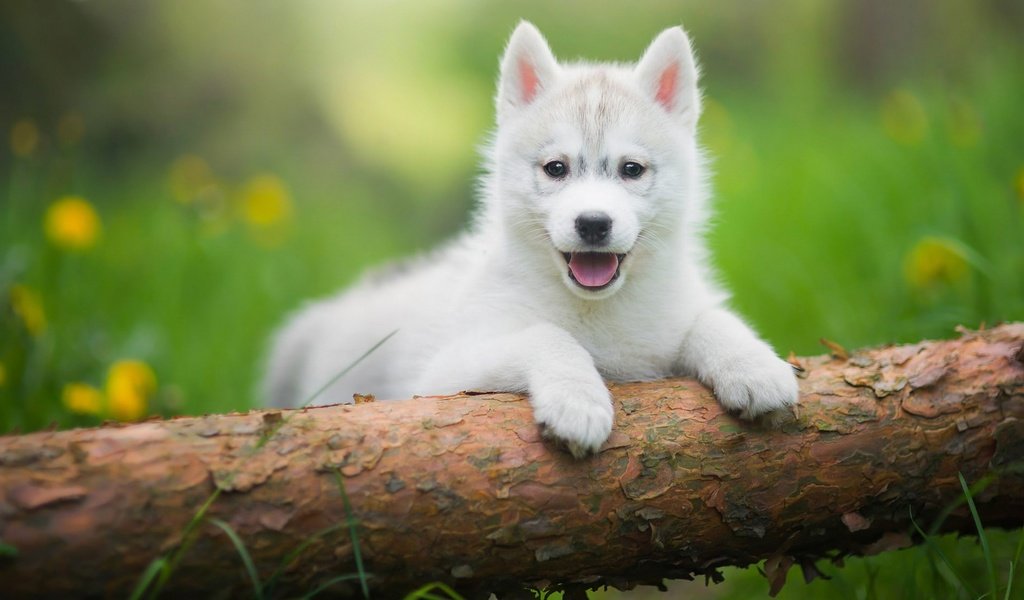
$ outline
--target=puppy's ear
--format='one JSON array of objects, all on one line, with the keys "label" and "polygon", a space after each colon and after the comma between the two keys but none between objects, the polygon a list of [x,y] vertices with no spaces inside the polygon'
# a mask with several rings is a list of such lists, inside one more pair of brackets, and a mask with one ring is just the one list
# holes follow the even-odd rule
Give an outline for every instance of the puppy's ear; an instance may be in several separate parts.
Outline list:
[{"label": "puppy's ear", "polygon": [[527,21],[521,21],[511,36],[501,63],[501,73],[497,101],[497,114],[499,123],[518,110],[532,103],[543,91],[551,86],[560,69],[547,43],[537,28]]},{"label": "puppy's ear", "polygon": [[700,110],[700,98],[697,86],[698,72],[688,37],[680,27],[672,27],[662,32],[650,45],[639,62],[635,70],[635,75],[642,90],[670,114],[676,117],[691,130],[695,129]]}]

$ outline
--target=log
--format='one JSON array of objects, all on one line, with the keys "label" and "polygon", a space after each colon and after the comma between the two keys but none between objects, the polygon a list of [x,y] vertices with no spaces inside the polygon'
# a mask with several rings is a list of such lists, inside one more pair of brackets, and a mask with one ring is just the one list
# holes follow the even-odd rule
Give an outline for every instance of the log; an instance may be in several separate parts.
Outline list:
[{"label": "log", "polygon": [[[473,597],[492,591],[509,594],[525,585],[621,586],[716,573],[724,565],[744,566],[770,557],[770,572],[796,562],[814,571],[814,560],[878,552],[912,543],[909,512],[926,528],[962,495],[958,472],[971,484],[991,475],[991,481],[974,496],[984,524],[1019,528],[1024,514],[1024,324],[1009,324],[948,340],[889,347],[792,360],[802,368],[799,415],[777,428],[742,422],[723,412],[705,386],[686,379],[612,385],[617,414],[614,433],[597,456],[577,461],[540,436],[526,399],[512,394],[464,395],[175,419],[0,437],[0,542],[15,549],[0,557],[0,587],[6,597],[128,596],[154,559],[168,556],[176,566],[164,583],[162,596],[252,595],[253,584],[226,532],[208,518],[224,520],[243,543],[263,584],[280,568],[273,596],[300,595],[339,575],[355,572],[358,547],[374,597],[395,597],[429,582],[442,581]],[[942,519],[941,531],[973,531],[969,515],[961,505]],[[347,580],[327,590],[338,596],[361,596],[360,583]],[[342,488],[351,502],[358,538],[350,537]],[[188,526],[204,503],[212,499],[204,518]]]}]

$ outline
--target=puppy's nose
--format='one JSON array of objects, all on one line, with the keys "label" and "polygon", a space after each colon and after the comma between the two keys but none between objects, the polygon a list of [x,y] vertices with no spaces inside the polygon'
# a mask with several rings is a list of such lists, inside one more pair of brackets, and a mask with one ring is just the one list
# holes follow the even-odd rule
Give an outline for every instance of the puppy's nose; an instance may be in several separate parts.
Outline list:
[{"label": "puppy's nose", "polygon": [[575,221],[575,229],[582,240],[590,244],[600,245],[606,243],[612,226],[612,219],[606,213],[597,211],[590,211],[580,214]]}]

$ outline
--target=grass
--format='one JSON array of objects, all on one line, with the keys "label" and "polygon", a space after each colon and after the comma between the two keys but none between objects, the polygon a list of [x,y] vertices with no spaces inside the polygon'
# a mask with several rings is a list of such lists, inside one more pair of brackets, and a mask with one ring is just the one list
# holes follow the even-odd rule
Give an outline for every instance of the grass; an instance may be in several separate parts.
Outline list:
[{"label": "grass", "polygon": [[464,600],[462,596],[449,586],[440,582],[435,582],[423,586],[406,595],[404,600]]},{"label": "grass", "polygon": [[358,532],[358,522],[354,516],[352,509],[344,484],[343,477],[339,470],[334,472],[338,488],[342,498],[345,511],[346,519],[350,534],[350,540],[352,544],[354,558],[359,578],[360,585],[364,600],[369,600],[370,596],[366,572],[364,567],[360,548]]},{"label": "grass", "polygon": [[987,536],[984,529],[970,490],[961,472],[958,476],[975,525],[984,557],[989,586],[988,597],[993,598],[998,598],[998,584],[995,567]]},{"label": "grass", "polygon": [[215,518],[210,518],[209,522],[222,530],[229,538],[234,546],[242,561],[246,572],[253,586],[253,598],[257,600],[263,600],[264,596],[264,587],[261,582],[259,574],[247,549],[238,535],[230,525],[222,520]]},{"label": "grass", "polygon": [[167,556],[160,556],[154,559],[143,573],[136,585],[131,596],[135,598],[142,598],[144,594],[149,598],[154,599],[158,597],[176,569],[181,560],[191,547],[198,532],[199,527],[203,522],[210,507],[220,495],[220,488],[212,492],[192,517],[182,532],[181,541],[174,551]]},{"label": "grass", "polygon": [[[962,590],[966,590],[970,597],[975,598],[980,597],[975,590],[966,582],[965,578],[958,573],[956,568],[940,547],[934,540],[933,537],[923,531],[914,519],[911,511],[910,517],[912,525],[927,546],[929,553],[929,558],[932,553],[939,558],[952,575],[951,579],[946,573],[940,572],[933,562],[932,567],[933,571],[938,572],[946,579],[954,589],[954,594],[958,595]],[[1010,578],[1012,581],[1012,572]]]},{"label": "grass", "polygon": [[[148,598],[157,598],[175,570],[181,559],[191,546],[199,526],[205,519],[223,531],[229,538],[240,557],[253,587],[253,597],[259,600],[273,595],[274,587],[286,568],[310,545],[324,536],[340,529],[341,525],[331,526],[306,538],[295,549],[288,553],[266,583],[262,583],[254,563],[244,543],[232,527],[225,521],[212,517],[207,519],[206,514],[220,495],[222,489],[216,488],[194,514],[182,533],[182,541],[169,556],[159,556],[150,563],[140,577],[131,595],[132,600],[142,598],[149,589]],[[357,523],[340,472],[336,472],[337,484],[343,503],[357,570],[357,574],[336,576],[303,597],[310,598],[340,582],[358,578],[365,600],[369,600],[368,575],[364,568],[358,540]],[[397,329],[387,335],[341,370],[301,403],[302,407],[310,405],[318,396],[348,373],[397,333]],[[287,421],[285,417],[276,427],[260,436],[252,448],[254,452],[263,447]]]},{"label": "grass", "polygon": [[209,522],[226,534],[239,556],[252,587],[252,597],[257,600],[274,597],[275,587],[286,568],[317,540],[344,527],[348,529],[358,572],[332,577],[301,597],[312,598],[344,581],[359,580],[364,599],[369,600],[368,574],[365,570],[359,548],[357,521],[352,510],[341,476],[337,474],[339,488],[346,514],[346,523],[329,527],[308,537],[286,555],[267,581],[263,582],[252,558],[244,542],[229,523],[214,517],[207,517],[207,513],[219,494],[218,489],[200,506],[182,532],[182,541],[171,554],[157,557],[147,567],[140,576],[130,596],[131,600],[140,600],[144,598],[158,598],[173,575],[181,560],[191,547],[200,526],[203,522]]},{"label": "grass", "polygon": [[[910,515],[912,529],[921,539],[921,545],[872,557],[845,558],[843,567],[836,567],[821,560],[818,566],[832,581],[816,580],[806,585],[796,569],[792,569],[778,599],[828,599],[840,597],[862,600],[893,598],[961,598],[972,600],[987,598],[1011,598],[1014,589],[1020,589],[1019,572],[1021,551],[1024,546],[1024,530],[985,529],[972,499],[992,479],[986,478],[969,487],[961,474],[962,496],[945,508],[926,530]],[[722,598],[763,597],[769,585],[754,569],[725,569],[725,582],[720,584]],[[935,533],[949,514],[966,504],[974,521],[977,536],[939,535]],[[1001,569],[997,557],[1006,557]]]}]

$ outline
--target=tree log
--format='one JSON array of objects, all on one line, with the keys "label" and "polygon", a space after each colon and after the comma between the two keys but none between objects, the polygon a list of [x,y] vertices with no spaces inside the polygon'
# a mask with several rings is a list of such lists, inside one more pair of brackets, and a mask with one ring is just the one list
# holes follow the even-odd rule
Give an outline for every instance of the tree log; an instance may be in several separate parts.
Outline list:
[{"label": "tree log", "polygon": [[[337,575],[357,572],[339,481],[344,485],[357,523],[358,542],[374,597],[395,597],[429,582],[444,581],[472,596],[546,582],[624,586],[716,572],[723,565],[747,565],[770,556],[784,564],[875,552],[911,543],[909,513],[927,527],[962,495],[958,472],[969,482],[997,473],[975,498],[985,524],[1019,528],[1024,522],[1024,324],[1010,324],[979,332],[961,332],[959,339],[880,348],[793,360],[801,369],[801,401],[796,418],[776,428],[742,422],[723,412],[707,388],[686,379],[612,385],[617,414],[614,433],[597,456],[577,461],[541,437],[525,398],[510,394],[465,395],[187,418],[0,438],[0,542],[17,550],[0,558],[0,588],[6,597],[128,596],[154,558],[171,555],[187,540],[163,596],[249,595],[253,587],[226,533],[205,519],[187,536],[188,523],[216,489],[220,490],[205,515],[226,521],[243,541],[263,582],[297,549],[278,580],[274,596],[302,595]],[[969,515],[962,506],[943,517],[942,531],[973,531]],[[336,595],[361,595],[358,583],[343,582],[330,589]]]}]

